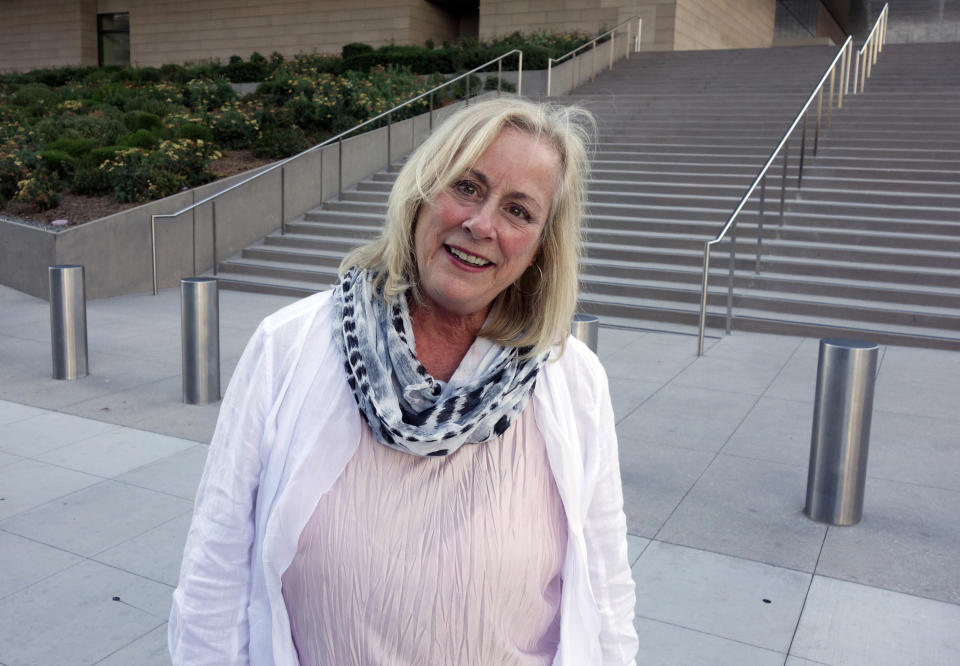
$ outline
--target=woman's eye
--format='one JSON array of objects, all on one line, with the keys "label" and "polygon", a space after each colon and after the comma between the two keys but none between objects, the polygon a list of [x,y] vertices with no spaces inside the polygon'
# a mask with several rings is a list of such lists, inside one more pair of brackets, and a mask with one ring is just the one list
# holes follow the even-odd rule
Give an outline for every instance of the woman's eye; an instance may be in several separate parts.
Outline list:
[{"label": "woman's eye", "polygon": [[456,183],[454,187],[456,191],[462,194],[469,196],[473,196],[477,194],[478,190],[476,186],[472,183],[468,181],[463,181]]},{"label": "woman's eye", "polygon": [[529,219],[530,217],[527,211],[523,207],[516,205],[511,205],[506,208],[509,214],[515,217],[519,217],[525,219]]}]

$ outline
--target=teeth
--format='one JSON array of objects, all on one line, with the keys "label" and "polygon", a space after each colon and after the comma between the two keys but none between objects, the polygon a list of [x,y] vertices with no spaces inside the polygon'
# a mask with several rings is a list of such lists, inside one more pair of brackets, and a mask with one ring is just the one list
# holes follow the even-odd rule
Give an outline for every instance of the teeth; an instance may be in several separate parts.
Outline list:
[{"label": "teeth", "polygon": [[460,260],[478,266],[484,266],[492,263],[480,257],[465,253],[455,248],[448,246],[449,251]]}]

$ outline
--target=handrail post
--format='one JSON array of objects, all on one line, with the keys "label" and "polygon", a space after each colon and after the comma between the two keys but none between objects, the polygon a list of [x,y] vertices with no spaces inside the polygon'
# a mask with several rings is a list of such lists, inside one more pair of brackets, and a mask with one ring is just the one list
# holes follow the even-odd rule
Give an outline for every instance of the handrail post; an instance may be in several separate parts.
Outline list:
[{"label": "handrail post", "polygon": [[727,299],[726,322],[726,334],[730,334],[732,330],[732,314],[733,294],[735,274],[736,248],[737,226],[737,221],[735,220],[731,228],[730,249],[728,272],[728,286]]},{"label": "handrail post", "polygon": [[285,168],[281,166],[280,173],[280,227],[281,235],[285,235]]},{"label": "handrail post", "polygon": [[632,24],[629,20],[627,23],[627,28],[625,54],[625,59],[629,59],[630,54],[631,34],[631,28]]},{"label": "handrail post", "polygon": [[827,121],[826,126],[829,130],[832,124],[832,116],[834,93],[834,76],[835,70],[831,70],[830,79],[830,89],[828,101],[828,106]]},{"label": "handrail post", "polygon": [[434,101],[433,92],[431,92],[429,96],[429,132],[432,133],[433,129],[434,105]]},{"label": "handrail post", "polygon": [[698,350],[697,355],[702,357],[704,350],[704,337],[706,318],[708,279],[710,264],[710,259],[711,241],[705,242],[703,269],[703,274],[701,288],[701,303],[698,332]]},{"label": "handrail post", "polygon": [[780,221],[780,225],[783,226],[784,222],[785,194],[787,180],[788,160],[790,138],[784,144],[783,163],[781,185],[781,192],[779,213]]},{"label": "handrail post", "polygon": [[217,249],[216,226],[216,201],[211,201],[212,219],[211,223],[212,243],[213,274],[213,275],[217,275],[218,270],[217,263]]},{"label": "handrail post", "polygon": [[842,109],[843,97],[845,90],[846,81],[845,77],[847,57],[847,49],[842,50],[839,82],[838,103],[838,109]]},{"label": "handrail post", "polygon": [[821,125],[821,117],[823,93],[822,86],[819,91],[818,98],[817,117],[815,131],[814,147],[813,152],[815,157],[818,153],[818,147],[819,133]]},{"label": "handrail post", "polygon": [[498,97],[501,95],[502,73],[502,59],[498,59],[497,63],[498,65],[497,93]]},{"label": "handrail post", "polygon": [[151,244],[152,266],[152,281],[153,295],[158,295],[157,261],[156,225],[156,215],[151,215]]},{"label": "handrail post", "polygon": [[465,106],[469,106],[470,90],[470,75],[468,74],[465,79]]},{"label": "handrail post", "polygon": [[855,62],[853,68],[853,79],[852,94],[858,94],[859,77],[860,59],[860,54],[857,50]]},{"label": "handrail post", "polygon": [[551,97],[552,73],[552,65],[553,59],[548,57],[547,80],[547,97]]},{"label": "handrail post", "polygon": [[592,42],[592,48],[591,52],[592,54],[591,77],[590,81],[594,81],[595,77],[596,69],[596,38]]},{"label": "handrail post", "polygon": [[520,96],[522,95],[522,81],[523,59],[523,52],[519,50],[518,57],[518,74],[517,95]]},{"label": "handrail post", "polygon": [[798,171],[797,186],[798,191],[800,190],[802,181],[805,147],[805,141],[807,126],[807,120],[809,113],[808,111],[804,113],[803,120],[801,138],[801,148]]},{"label": "handrail post", "polygon": [[765,171],[761,181],[760,198],[758,216],[758,225],[757,244],[755,266],[755,273],[759,274],[761,270],[761,257],[764,217],[765,213],[764,209],[765,205],[765,194],[767,179],[767,175]]},{"label": "handrail post", "polygon": [[[387,133],[387,167],[389,171],[389,169],[392,162],[392,114],[388,114],[387,118],[388,122]],[[469,76],[468,79],[469,82]]]},{"label": "handrail post", "polygon": [[613,66],[614,62],[615,40],[615,31],[612,31],[610,37],[610,46],[609,53],[610,51],[609,63],[609,67],[608,71],[612,71]]},{"label": "handrail post", "polygon": [[635,38],[635,47],[634,51],[639,52],[641,42],[642,34],[642,18],[638,18],[638,23],[637,32]]},{"label": "handrail post", "polygon": [[338,141],[338,198],[342,198],[343,188],[343,142],[342,137]]}]

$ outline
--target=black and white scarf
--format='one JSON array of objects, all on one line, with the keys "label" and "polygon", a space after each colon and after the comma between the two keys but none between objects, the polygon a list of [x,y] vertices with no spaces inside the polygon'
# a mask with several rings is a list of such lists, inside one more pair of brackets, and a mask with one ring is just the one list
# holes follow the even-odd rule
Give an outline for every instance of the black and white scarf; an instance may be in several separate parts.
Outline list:
[{"label": "black and white scarf", "polygon": [[360,410],[378,440],[389,447],[417,456],[445,456],[466,444],[485,442],[502,434],[522,411],[534,388],[537,374],[548,354],[523,359],[530,347],[510,348],[478,338],[467,354],[481,357],[473,373],[457,371],[448,383],[434,379],[416,358],[415,345],[406,296],[402,294],[392,306],[385,302],[381,292],[375,291],[368,271],[353,268],[343,275],[334,292],[334,336],[340,349],[348,382]]}]

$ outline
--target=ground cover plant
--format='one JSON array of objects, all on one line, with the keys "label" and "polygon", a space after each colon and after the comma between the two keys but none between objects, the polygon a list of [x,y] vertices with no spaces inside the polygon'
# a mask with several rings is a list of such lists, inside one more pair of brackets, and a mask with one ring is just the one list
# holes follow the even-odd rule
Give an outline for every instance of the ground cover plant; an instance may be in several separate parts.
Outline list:
[{"label": "ground cover plant", "polygon": [[[226,64],[212,62],[139,68],[65,68],[0,75],[0,211],[35,220],[68,217],[68,223],[80,223],[124,207],[159,198],[302,151],[444,81],[450,74],[476,67],[513,48],[524,49],[524,68],[545,67],[547,57],[556,57],[584,42],[586,35],[515,35],[484,44],[472,40],[457,44],[415,46],[348,44],[339,57],[311,54],[290,58],[253,54],[246,60],[234,55]],[[465,95],[468,82],[462,80],[434,98],[439,106]],[[425,112],[430,102],[425,99],[394,114],[394,121]],[[259,82],[255,92],[241,97],[231,83]],[[485,87],[479,77],[470,76],[470,93],[477,94]],[[487,90],[496,87],[495,77],[486,81]],[[516,68],[514,61],[504,63],[504,69]]]}]

